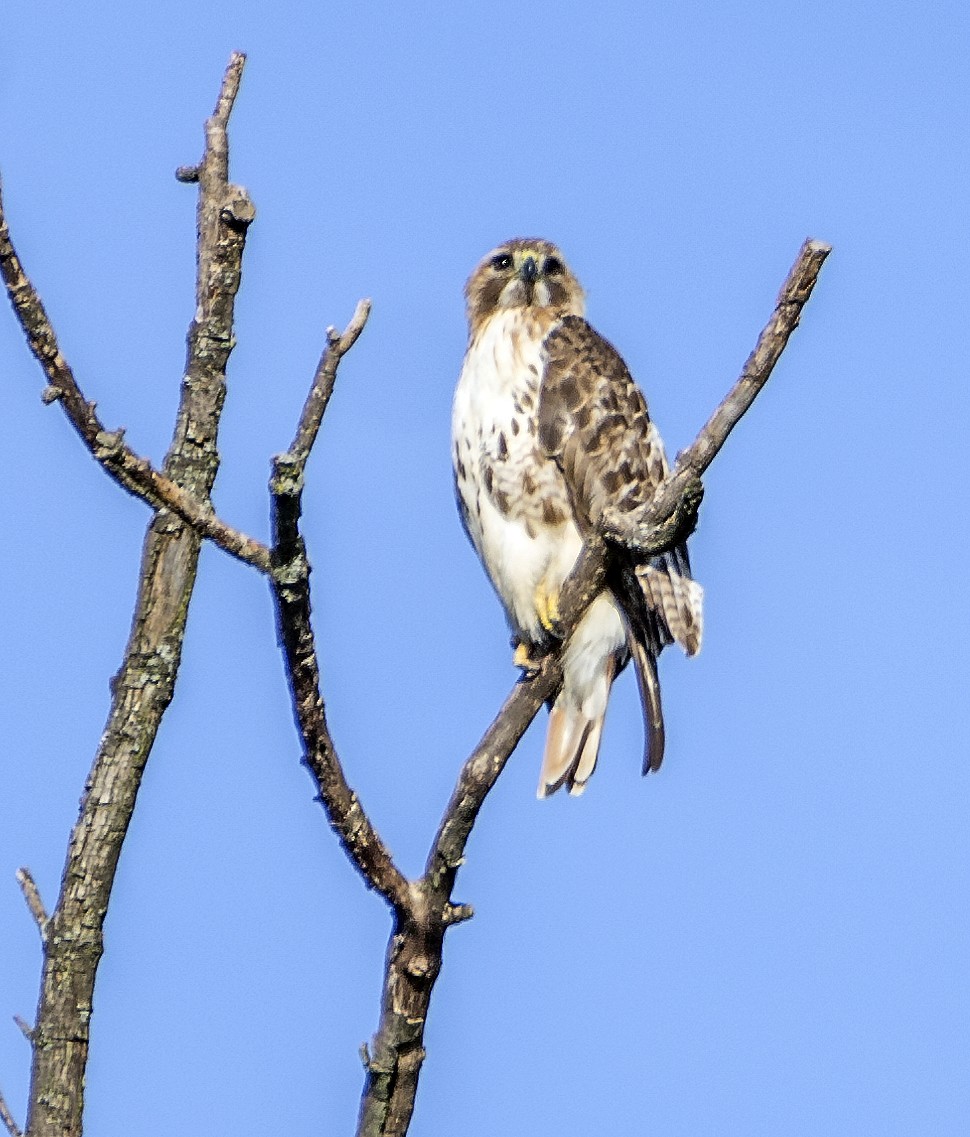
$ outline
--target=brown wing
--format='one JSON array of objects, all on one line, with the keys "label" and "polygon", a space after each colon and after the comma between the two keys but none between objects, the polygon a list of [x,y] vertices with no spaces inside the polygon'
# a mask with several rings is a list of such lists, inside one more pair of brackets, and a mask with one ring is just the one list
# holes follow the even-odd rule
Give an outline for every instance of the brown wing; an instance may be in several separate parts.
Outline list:
[{"label": "brown wing", "polygon": [[[650,420],[646,401],[618,352],[581,317],[566,317],[548,334],[544,346],[547,360],[540,391],[539,412],[539,442],[561,468],[581,531],[595,531],[607,509],[612,517],[632,512],[648,503],[669,471],[663,444],[655,425]],[[692,580],[686,545],[682,545],[644,563],[623,562],[618,566],[613,587],[627,618],[633,656],[641,686],[650,752],[645,764],[655,770],[662,756],[663,730],[654,660],[664,645],[677,641],[689,655],[699,650],[701,639],[701,588]]]},{"label": "brown wing", "polygon": [[556,325],[543,342],[547,361],[540,392],[539,419],[539,441],[561,467],[583,526],[596,528],[604,510],[629,512],[648,499],[667,474],[667,464],[661,440],[649,417],[646,402],[618,352],[581,317],[567,317]]}]

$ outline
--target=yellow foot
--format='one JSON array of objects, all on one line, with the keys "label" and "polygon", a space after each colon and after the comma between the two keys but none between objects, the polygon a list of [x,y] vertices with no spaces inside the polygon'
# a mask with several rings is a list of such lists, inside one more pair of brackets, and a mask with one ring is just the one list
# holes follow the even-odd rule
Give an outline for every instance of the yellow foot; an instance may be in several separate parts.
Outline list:
[{"label": "yellow foot", "polygon": [[558,635],[560,613],[558,605],[559,599],[559,590],[548,590],[542,581],[536,589],[534,599],[538,616],[544,629],[554,635]]},{"label": "yellow foot", "polygon": [[523,670],[526,676],[530,678],[538,673],[543,656],[541,650],[533,646],[518,642],[516,645],[513,657],[513,664]]}]

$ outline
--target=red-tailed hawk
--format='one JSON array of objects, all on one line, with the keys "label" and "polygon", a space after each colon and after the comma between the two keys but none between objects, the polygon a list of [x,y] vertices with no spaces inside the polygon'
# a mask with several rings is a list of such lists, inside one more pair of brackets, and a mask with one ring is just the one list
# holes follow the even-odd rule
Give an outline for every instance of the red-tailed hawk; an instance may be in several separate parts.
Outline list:
[{"label": "red-tailed hawk", "polygon": [[[607,515],[614,522],[646,505],[669,470],[662,441],[648,414],[646,402],[617,351],[585,321],[583,291],[556,247],[543,239],[514,239],[495,249],[477,266],[466,286],[470,339],[453,405],[453,457],[457,497],[464,525],[503,604],[518,643],[514,661],[523,667],[554,645],[560,590],[581,551],[583,540]],[[573,795],[582,792],[595,767],[611,683],[632,655],[644,710],[646,739],[643,772],[658,769],[663,756],[664,732],[656,659],[663,646],[677,641],[689,656],[699,651],[702,627],[702,589],[691,578],[686,545],[642,563],[616,548],[607,586],[589,607],[566,647],[562,688],[552,705],[538,793],[543,798],[565,784]]]}]

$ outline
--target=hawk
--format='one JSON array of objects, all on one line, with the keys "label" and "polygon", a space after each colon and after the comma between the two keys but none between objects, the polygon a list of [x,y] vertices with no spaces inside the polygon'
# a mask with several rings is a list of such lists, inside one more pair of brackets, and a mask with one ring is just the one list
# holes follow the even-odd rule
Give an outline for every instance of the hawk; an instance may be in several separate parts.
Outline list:
[{"label": "hawk", "polygon": [[[669,471],[662,440],[648,413],[646,401],[616,349],[584,320],[584,292],[557,247],[543,239],[511,239],[485,256],[466,283],[469,342],[453,403],[452,438],[456,495],[463,524],[506,611],[516,644],[515,663],[527,670],[557,642],[558,595],[582,549],[584,540],[605,518],[630,517],[647,504]],[[702,590],[692,578],[685,544],[659,555],[640,562],[620,546],[613,549],[607,584],[587,609],[564,650],[562,687],[552,703],[538,792],[541,799],[565,785],[571,794],[581,794],[596,765],[610,688],[616,676],[632,656],[646,725],[643,773],[660,767],[665,739],[656,659],[663,647],[675,641],[691,656],[701,648]]]}]

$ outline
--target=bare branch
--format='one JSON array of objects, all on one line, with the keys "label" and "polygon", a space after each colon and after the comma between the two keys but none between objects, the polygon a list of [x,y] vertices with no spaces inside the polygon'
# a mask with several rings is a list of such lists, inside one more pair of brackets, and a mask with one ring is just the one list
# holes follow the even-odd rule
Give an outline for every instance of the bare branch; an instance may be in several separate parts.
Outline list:
[{"label": "bare branch", "polygon": [[34,1037],[34,1031],[26,1021],[20,1015],[14,1015],[13,1020],[29,1044],[33,1045]]},{"label": "bare branch", "polygon": [[[234,299],[239,286],[246,229],[254,213],[245,191],[228,184],[226,122],[238,87],[244,59],[236,54],[228,66],[215,114],[206,124],[206,147],[198,172],[199,191],[196,314],[191,326],[177,422],[162,474],[151,472],[153,493],[179,491],[150,524],[144,545],[133,625],[122,666],[113,683],[111,706],[70,841],[58,902],[49,920],[37,1021],[32,1033],[33,1055],[27,1137],[80,1137],[93,989],[103,946],[103,927],[121,847],[136,803],[143,772],[163,715],[173,696],[200,547],[199,529],[218,530],[209,498],[218,465],[217,433],[225,392],[225,371],[233,341]],[[5,276],[14,283],[12,299],[32,347],[56,390],[53,395],[74,411],[85,438],[93,429],[95,446],[123,469],[132,469],[120,438],[105,437],[93,410],[83,399],[59,352],[47,317],[14,256],[5,227]],[[223,535],[223,545],[241,556],[248,540]],[[243,558],[258,563],[267,557],[254,545]]]},{"label": "bare branch", "polygon": [[37,924],[42,940],[45,939],[48,921],[48,916],[44,906],[37,886],[29,870],[25,867],[21,867],[16,874],[16,878],[20,886],[29,909]]},{"label": "bare branch", "polygon": [[17,1125],[1,1092],[0,1094],[0,1119],[7,1130],[10,1137],[22,1137],[21,1131]]},{"label": "bare branch", "polygon": [[[398,919],[388,950],[380,1022],[370,1052],[358,1126],[358,1137],[398,1137],[406,1132],[410,1121],[423,1057],[423,1028],[433,985],[441,966],[442,941],[447,927],[471,916],[470,907],[451,903],[450,896],[478,813],[514,749],[545,701],[559,688],[562,648],[546,657],[534,675],[517,683],[478,746],[464,765],[430,851],[424,877],[413,888],[423,903],[412,907],[410,921]],[[588,542],[560,597],[563,644],[604,582],[611,541],[617,540],[649,556],[672,546],[692,527],[701,495],[699,479],[768,378],[789,337],[810,294],[829,247],[807,241],[780,295],[776,308],[738,380],[690,448],[679,457],[669,478],[637,519],[636,533],[609,533]]]},{"label": "bare branch", "polygon": [[645,536],[660,522],[672,516],[691,483],[706,471],[732,431],[766,384],[792,333],[798,325],[802,309],[810,296],[824,262],[832,247],[816,240],[806,239],[779,293],[774,312],[764,328],[736,383],[712,415],[689,448],[678,455],[673,471],[656,492],[653,499],[639,514],[635,511],[623,519],[605,517],[606,536],[648,556],[657,551]]},{"label": "bare branch", "polygon": [[362,332],[371,311],[370,299],[362,299],[358,303],[351,320],[344,332],[340,334],[332,327],[327,329],[327,345],[323,352],[302,412],[296,435],[288,453],[303,468],[314,444],[334,387],[337,369],[342,358],[354,345]]},{"label": "bare branch", "polygon": [[70,367],[61,352],[54,331],[42,302],[23,268],[12,242],[0,193],[0,268],[10,300],[32,352],[42,367],[49,383],[41,395],[45,403],[59,402],[72,425],[91,454],[107,473],[128,492],[146,502],[154,509],[168,509],[231,555],[269,573],[269,551],[264,545],[229,526],[218,518],[210,502],[200,499],[154,468],[149,460],[138,455],[124,441],[124,429],[108,431],[96,412],[96,405],[85,398]]},{"label": "bare branch", "polygon": [[280,642],[284,650],[296,721],[304,744],[304,762],[313,777],[331,825],[346,852],[370,888],[375,889],[398,914],[407,913],[412,902],[410,887],[348,783],[330,735],[320,683],[320,673],[311,621],[309,564],[299,527],[304,469],[332,389],[341,358],[354,345],[368,317],[369,302],[359,302],[353,318],[342,336],[331,330],[290,450],[274,459],[271,486],[274,537],[273,558],[273,580]]}]

